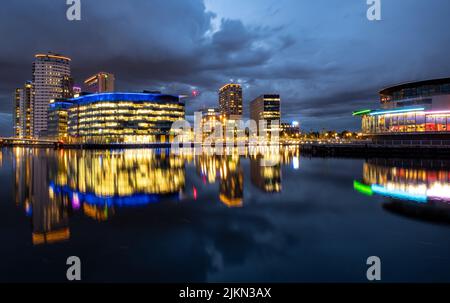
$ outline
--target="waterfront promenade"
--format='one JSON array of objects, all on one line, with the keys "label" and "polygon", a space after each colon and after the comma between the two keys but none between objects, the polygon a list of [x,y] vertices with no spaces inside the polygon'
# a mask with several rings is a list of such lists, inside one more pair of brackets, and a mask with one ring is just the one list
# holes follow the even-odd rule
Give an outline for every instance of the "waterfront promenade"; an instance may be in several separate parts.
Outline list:
[{"label": "waterfront promenade", "polygon": [[[328,141],[312,140],[296,142],[281,143],[282,146],[300,146],[301,151],[304,155],[322,157],[352,157],[357,158],[380,157],[402,157],[406,158],[411,157],[430,158],[438,156],[446,158],[450,158],[450,140],[386,140],[373,142],[369,140],[337,141]],[[0,147],[22,147],[66,149],[118,149],[171,148],[171,143],[126,144],[71,144],[49,140],[28,140],[9,138],[0,138]],[[194,147],[193,143],[183,143],[181,147]]]}]

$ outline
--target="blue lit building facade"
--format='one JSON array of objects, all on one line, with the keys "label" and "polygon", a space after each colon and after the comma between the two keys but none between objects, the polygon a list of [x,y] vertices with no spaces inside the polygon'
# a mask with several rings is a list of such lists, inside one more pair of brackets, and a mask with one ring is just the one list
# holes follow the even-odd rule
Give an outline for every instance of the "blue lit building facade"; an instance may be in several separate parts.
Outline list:
[{"label": "blue lit building facade", "polygon": [[73,102],[66,99],[55,99],[51,100],[48,108],[47,136],[52,139],[64,142],[68,140],[68,112],[69,108],[73,106]]},{"label": "blue lit building facade", "polygon": [[362,118],[362,131],[366,136],[385,137],[392,137],[396,135],[405,135],[419,137],[423,139],[435,136],[439,137],[450,133],[450,78],[444,78],[403,84],[387,88],[380,91],[380,98],[381,108],[376,110],[361,110],[353,113],[354,116],[358,116]]},{"label": "blue lit building facade", "polygon": [[68,110],[68,134],[69,142],[76,143],[110,144],[117,143],[137,144],[170,142],[172,138],[170,131],[173,122],[185,118],[185,106],[178,96],[152,93],[98,93],[74,98],[70,100],[73,104]]}]

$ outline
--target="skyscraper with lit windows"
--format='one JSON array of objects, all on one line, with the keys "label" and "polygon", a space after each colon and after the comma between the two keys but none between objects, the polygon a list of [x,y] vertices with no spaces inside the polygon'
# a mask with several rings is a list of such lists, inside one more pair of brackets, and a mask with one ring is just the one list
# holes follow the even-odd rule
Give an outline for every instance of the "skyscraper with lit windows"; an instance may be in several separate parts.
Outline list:
[{"label": "skyscraper with lit windows", "polygon": [[266,123],[267,129],[263,130],[269,133],[276,131],[280,132],[281,109],[280,104],[281,102],[280,95],[276,94],[264,94],[254,99],[250,104],[250,118],[255,121],[256,121],[258,128],[258,131],[262,131],[259,128],[260,127],[259,122],[264,120]]},{"label": "skyscraper with lit windows", "polygon": [[21,102],[22,90],[21,88],[16,88],[14,94],[14,113],[13,111],[14,135],[16,137],[20,137],[21,129],[20,121],[21,119],[21,115],[20,106]]},{"label": "skyscraper with lit windows", "polygon": [[242,88],[240,84],[227,84],[220,88],[219,93],[219,109],[221,113],[226,119],[233,120],[237,120],[242,118],[243,111],[243,107]]},{"label": "skyscraper with lit windows", "polygon": [[64,56],[52,53],[46,54],[36,54],[34,63],[33,64],[33,74],[34,96],[31,106],[31,132],[33,137],[41,137],[46,135],[48,119],[48,108],[50,101],[54,99],[70,97],[71,69],[70,65],[71,59]]},{"label": "skyscraper with lit windows", "polygon": [[31,138],[31,105],[34,95],[33,85],[31,81],[27,81],[22,88],[16,88],[14,96],[15,96],[14,119],[14,136],[20,138]]}]

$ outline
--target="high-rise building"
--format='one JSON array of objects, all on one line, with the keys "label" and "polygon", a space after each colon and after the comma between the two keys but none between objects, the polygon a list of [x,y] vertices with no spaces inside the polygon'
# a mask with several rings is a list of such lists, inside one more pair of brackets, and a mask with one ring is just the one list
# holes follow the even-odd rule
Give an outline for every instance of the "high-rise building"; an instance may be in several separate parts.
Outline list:
[{"label": "high-rise building", "polygon": [[22,90],[21,88],[17,88],[15,89],[14,98],[14,113],[13,111],[14,135],[16,137],[20,137],[21,129],[20,120],[21,122],[21,115],[20,106],[21,102]]},{"label": "high-rise building", "polygon": [[265,94],[260,96],[253,100],[250,104],[250,118],[257,122],[259,132],[259,122],[263,120],[266,121],[267,129],[268,132],[279,130],[280,132],[280,121],[281,117],[280,102],[281,100],[279,95],[275,94]]},{"label": "high-rise building", "polygon": [[31,130],[33,138],[34,137],[46,136],[48,117],[48,106],[51,100],[61,98],[70,95],[70,91],[68,87],[70,80],[71,70],[70,65],[71,59],[67,57],[51,53],[46,54],[39,54],[35,55],[35,61],[33,64],[33,75],[34,95],[31,106]]},{"label": "high-rise building", "polygon": [[23,88],[17,88],[15,91],[15,96],[14,119],[14,136],[21,138],[31,138],[31,103],[33,99],[34,93],[33,89],[33,85],[31,81],[27,81]]},{"label": "high-rise building", "polygon": [[21,117],[20,122],[21,128],[21,132],[20,136],[26,138],[31,138],[32,135],[31,130],[31,121],[32,117],[31,116],[32,112],[31,111],[31,107],[34,97],[34,86],[31,81],[27,81],[24,86],[22,90],[21,103],[20,107]]},{"label": "high-rise building", "polygon": [[224,115],[226,119],[233,120],[237,120],[242,118],[243,111],[242,102],[243,101],[242,94],[242,88],[240,84],[225,84],[219,91],[219,106],[220,112]]},{"label": "high-rise building", "polygon": [[73,98],[75,93],[74,90],[74,81],[72,77],[68,76],[64,76],[62,80],[62,87],[63,89],[62,98],[67,98],[65,99]]},{"label": "high-rise building", "polygon": [[84,81],[85,91],[88,92],[95,93],[114,92],[115,88],[115,77],[113,74],[104,72],[100,72],[90,77]]}]

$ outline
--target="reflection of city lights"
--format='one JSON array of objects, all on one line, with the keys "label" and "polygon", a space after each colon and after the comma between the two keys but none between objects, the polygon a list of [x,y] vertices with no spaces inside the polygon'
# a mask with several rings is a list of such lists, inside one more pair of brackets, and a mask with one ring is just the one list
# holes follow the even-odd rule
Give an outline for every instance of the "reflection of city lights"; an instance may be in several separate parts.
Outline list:
[{"label": "reflection of city lights", "polygon": [[425,195],[413,194],[412,194],[405,192],[393,190],[390,190],[381,186],[374,184],[370,187],[374,193],[399,199],[410,200],[418,202],[425,203],[427,202],[427,198]]},{"label": "reflection of city lights", "polygon": [[80,202],[79,197],[77,193],[74,193],[72,199],[72,205],[73,209],[78,210],[80,207]]},{"label": "reflection of city lights", "polygon": [[[380,192],[373,191],[374,193],[401,199],[423,202],[430,200],[450,201],[450,187],[449,172],[445,170],[433,170],[406,168],[377,166],[372,164],[365,163],[363,168],[365,184],[371,184],[380,190]],[[358,186],[357,190],[362,187]]]},{"label": "reflection of city lights", "polygon": [[354,189],[359,192],[366,195],[371,196],[373,195],[373,192],[371,186],[363,184],[357,181],[354,181]]},{"label": "reflection of city lights", "polygon": [[49,197],[50,199],[54,199],[54,192],[52,187],[50,185],[49,190]]},{"label": "reflection of city lights", "polygon": [[27,202],[25,206],[26,215],[29,216],[33,215],[32,214],[32,209],[31,204]]},{"label": "reflection of city lights", "polygon": [[197,189],[194,185],[193,190],[193,196],[194,200],[197,200],[198,195],[197,190]]},{"label": "reflection of city lights", "polygon": [[446,200],[450,200],[450,185],[446,184],[447,185],[438,184],[434,184],[432,187],[427,190],[427,196],[429,197]]},{"label": "reflection of city lights", "polygon": [[299,159],[300,158],[295,156],[292,161],[293,163],[293,168],[296,170],[298,170],[300,166]]}]

